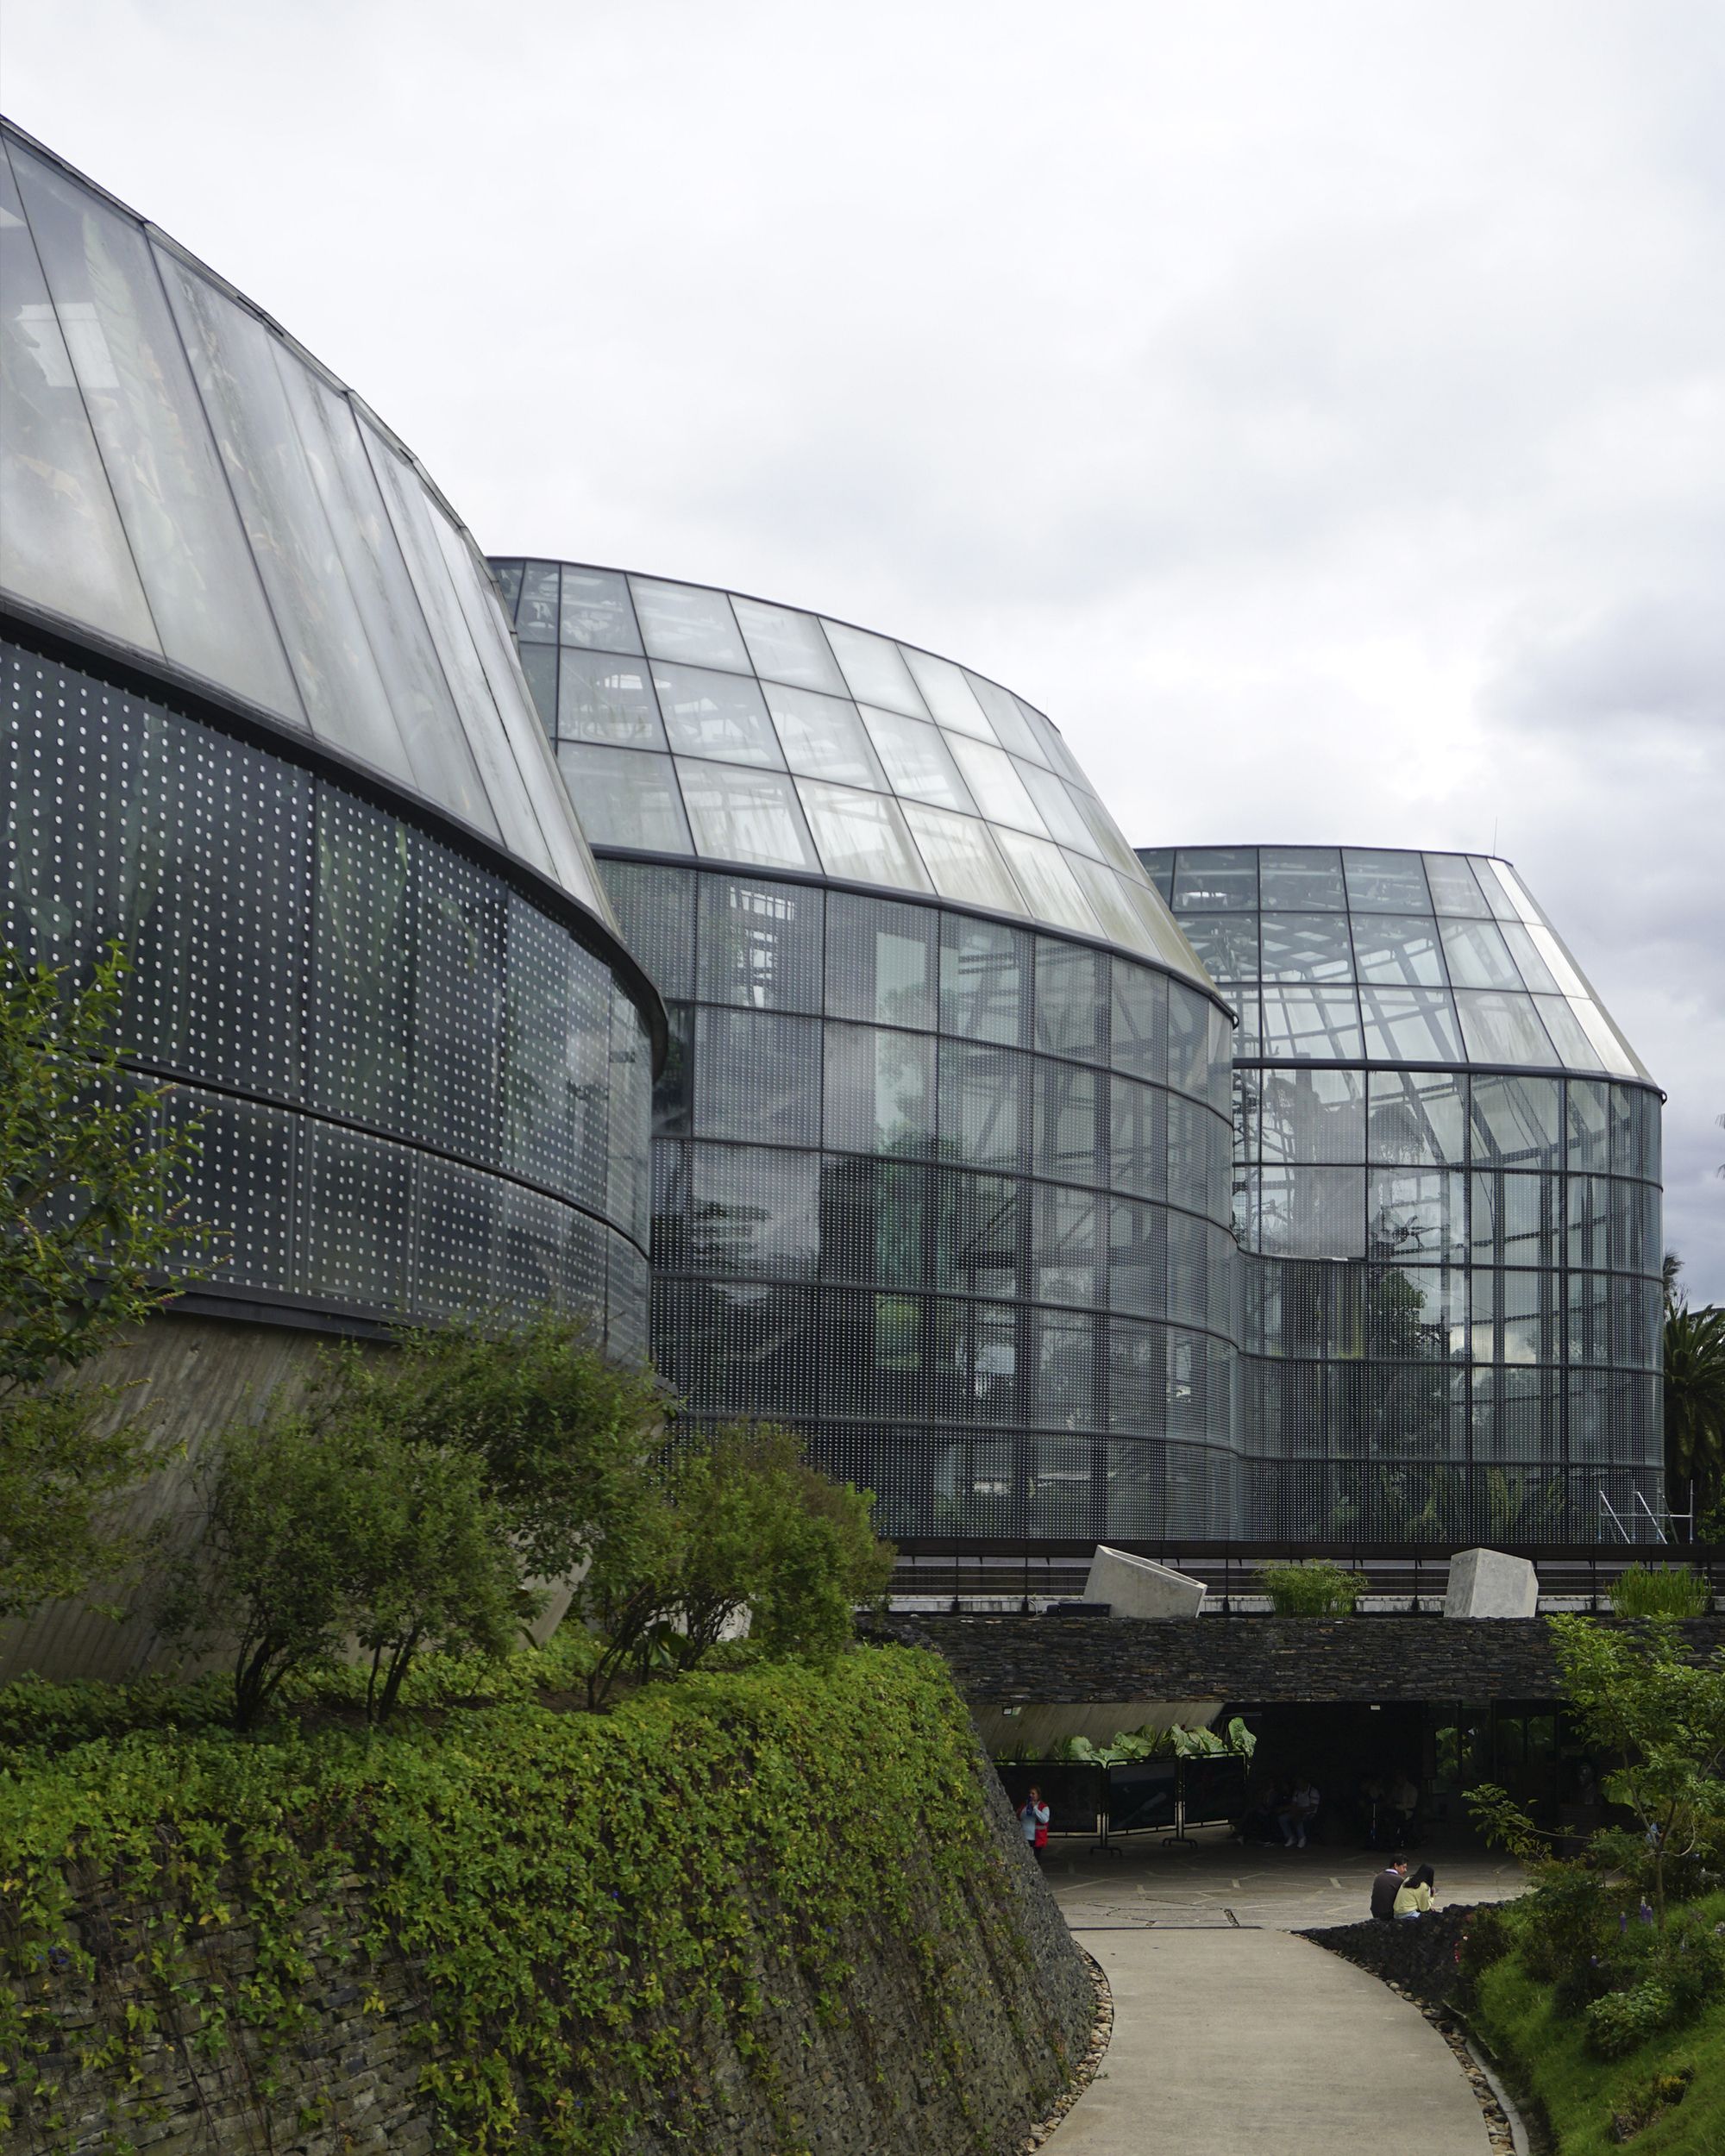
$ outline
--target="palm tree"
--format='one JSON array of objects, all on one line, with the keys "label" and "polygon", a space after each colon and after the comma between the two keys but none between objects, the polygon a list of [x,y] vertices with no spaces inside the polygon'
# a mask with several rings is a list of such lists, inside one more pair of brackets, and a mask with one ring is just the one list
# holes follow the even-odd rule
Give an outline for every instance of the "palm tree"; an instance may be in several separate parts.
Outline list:
[{"label": "palm tree", "polygon": [[1664,1339],[1664,1390],[1666,1482],[1673,1505],[1682,1491],[1693,1487],[1695,1520],[1716,1508],[1725,1494],[1725,1307],[1692,1311],[1682,1301],[1668,1302]]}]

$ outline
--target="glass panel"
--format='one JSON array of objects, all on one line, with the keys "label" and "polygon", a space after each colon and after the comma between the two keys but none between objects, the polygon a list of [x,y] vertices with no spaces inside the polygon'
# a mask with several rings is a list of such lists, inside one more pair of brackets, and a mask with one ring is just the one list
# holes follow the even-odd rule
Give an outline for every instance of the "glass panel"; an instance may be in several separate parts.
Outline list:
[{"label": "glass panel", "polygon": [[1365,1248],[1365,1170],[1350,1167],[1268,1167],[1258,1169],[1258,1247],[1269,1255],[1316,1257],[1352,1257],[1364,1255]]},{"label": "glass panel", "polygon": [[837,784],[887,791],[888,784],[856,706],[847,700],[768,684],[764,693],[789,768],[796,773]]},{"label": "glass panel", "polygon": [[919,890],[932,888],[896,803],[885,796],[801,778],[796,784],[826,874],[833,877]]},{"label": "glass panel", "polygon": [[1254,910],[1258,902],[1257,855],[1251,849],[1181,849],[1176,855],[1173,903],[1176,913],[1191,907],[1205,910]]},{"label": "glass panel", "polygon": [[1470,1060],[1477,1062],[1551,1065],[1558,1060],[1536,1013],[1530,996],[1458,989],[1455,999]]},{"label": "glass panel", "polygon": [[559,637],[565,646],[586,647],[635,655],[642,655],[643,647],[624,578],[618,573],[562,565]]},{"label": "glass panel", "polygon": [[1171,902],[1174,853],[1172,849],[1136,849],[1137,856],[1145,873],[1165,902]]},{"label": "glass panel", "polygon": [[932,715],[942,725],[986,742],[995,742],[997,736],[963,670],[952,662],[913,647],[900,646],[900,650]]},{"label": "glass panel", "polygon": [[1009,758],[1002,750],[960,735],[948,744],[978,806],[988,819],[1044,837],[1047,829]]},{"label": "glass panel", "polygon": [[978,821],[910,801],[905,805],[904,813],[937,892],[944,897],[1004,912],[1024,913],[1027,908],[985,825]]},{"label": "glass panel", "polygon": [[1557,1050],[1559,1060],[1567,1069],[1590,1072],[1603,1069],[1603,1062],[1570,1003],[1559,995],[1539,995],[1534,999],[1535,1008]]},{"label": "glass panel", "polygon": [[1434,906],[1440,914],[1475,918],[1486,917],[1490,910],[1466,858],[1458,855],[1427,853],[1423,858]]},{"label": "glass panel", "polygon": [[1260,851],[1261,905],[1264,910],[1300,911],[1346,911],[1346,897],[1339,851],[1334,849],[1265,848]]},{"label": "glass panel", "polygon": [[859,703],[875,705],[889,711],[926,719],[928,712],[897,645],[885,638],[858,629],[824,620],[823,626],[851,693]]},{"label": "glass panel", "polygon": [[977,676],[968,675],[1001,743],[1007,751],[1042,761],[1057,774],[1083,787],[1088,781],[1057,727],[1038,709]]},{"label": "glass panel", "polygon": [[819,1143],[821,1050],[820,1028],[817,1020],[762,1012],[703,1008],[697,1011],[696,1085],[693,1095],[695,1135],[812,1147]]},{"label": "glass panel", "polygon": [[1352,960],[1346,917],[1327,914],[1304,915],[1283,913],[1262,918],[1261,925],[1263,976],[1264,980],[1322,983],[1346,981],[1352,977]]},{"label": "glass panel", "polygon": [[749,674],[749,658],[725,593],[717,590],[633,576],[628,580],[647,654],[655,658]]},{"label": "glass panel", "polygon": [[1363,1051],[1358,1006],[1352,990],[1329,988],[1264,988],[1262,997],[1262,1052],[1276,1058],[1315,1058],[1348,1061],[1359,1059]]},{"label": "glass panel", "polygon": [[1461,988],[1518,990],[1523,986],[1498,926],[1488,921],[1445,922],[1440,931],[1452,983]]},{"label": "glass panel", "polygon": [[1444,1073],[1373,1071],[1369,1077],[1368,1156],[1375,1163],[1394,1165],[1461,1163],[1465,1158],[1467,1080],[1464,1075]]},{"label": "glass panel", "polygon": [[[439,666],[460,716],[466,752],[451,743],[439,799],[483,831],[508,843],[496,804],[500,798],[511,800],[517,818],[521,812],[519,773],[499,774],[498,766],[503,746],[489,686],[430,523],[427,497],[417,474],[361,420],[359,436],[377,482]],[[492,606],[497,606],[495,589],[486,581]]]},{"label": "glass panel", "polygon": [[1499,864],[1488,857],[1469,856],[1469,862],[1492,914],[1501,919],[1511,920],[1520,918],[1520,913],[1509,893],[1497,874]]},{"label": "glass panel", "polygon": [[971,813],[975,806],[958,773],[944,736],[931,724],[914,723],[883,711],[866,708],[862,714],[869,735],[894,792],[911,799],[926,801],[937,806]]},{"label": "glass panel", "polygon": [[1628,1050],[1606,1014],[1590,1000],[1574,997],[1569,999],[1571,1010],[1595,1047],[1608,1070],[1618,1075],[1647,1075],[1638,1060]]},{"label": "glass panel", "polygon": [[939,1115],[941,1156],[974,1165],[1021,1171],[1026,1165],[1026,1078],[1033,1066],[1030,1059],[1008,1049],[942,1038],[939,1053]]},{"label": "glass panel", "polygon": [[994,835],[1019,885],[1026,896],[1032,917],[1087,934],[1100,935],[1103,931],[1060,850],[1049,842],[1003,828]]},{"label": "glass panel", "polygon": [[762,1273],[787,1278],[812,1275],[818,1248],[817,1156],[740,1146],[698,1145],[693,1148],[691,1254],[695,1269],[725,1275]]},{"label": "glass panel", "polygon": [[1028,937],[1006,925],[945,915],[941,918],[940,1024],[943,1033],[1009,1044],[1024,1039],[1027,1030],[1032,946]]},{"label": "glass panel", "polygon": [[512,623],[520,596],[525,563],[519,560],[504,560],[492,559],[488,563],[497,581],[505,608]]},{"label": "glass panel", "polygon": [[[270,708],[298,716],[299,704],[147,246],[137,227],[65,175],[14,145],[13,161],[85,404],[102,451],[162,647],[168,656]],[[10,392],[22,394],[9,367]]]},{"label": "glass panel", "polygon": [[1362,915],[1352,924],[1358,979],[1363,982],[1443,987],[1447,983],[1435,922],[1432,918],[1386,915]]},{"label": "glass panel", "polygon": [[1256,914],[1204,913],[1191,912],[1180,915],[1178,922],[1195,953],[1215,981],[1256,981],[1258,977],[1258,918]]},{"label": "glass panel", "polygon": [[1514,1167],[1558,1167],[1563,1164],[1563,1147],[1559,1083],[1553,1079],[1476,1075],[1471,1082],[1471,1156],[1475,1161]]},{"label": "glass panel", "polygon": [[1433,1169],[1371,1169],[1367,1202],[1369,1246],[1374,1255],[1404,1261],[1459,1261],[1466,1257],[1465,1175],[1458,1172]]},{"label": "glass panel", "polygon": [[662,749],[668,744],[645,663],[622,656],[567,649],[562,653],[557,704],[557,732],[563,740],[602,742]]},{"label": "glass panel", "polygon": [[1092,1061],[1098,1059],[1104,1041],[1107,1003],[1107,959],[1101,953],[1040,938],[1035,946],[1035,1045],[1051,1053]]},{"label": "glass panel", "polygon": [[1100,858],[1098,845],[1064,782],[1037,763],[1016,758],[1013,766],[1051,835],[1063,846]]},{"label": "glass panel", "polygon": [[1164,1080],[1167,1070],[1168,985],[1161,974],[1116,958],[1112,964],[1111,1062],[1114,1069],[1145,1079]]},{"label": "glass panel", "polygon": [[593,744],[564,743],[557,750],[557,761],[573,804],[591,843],[686,855],[693,849],[670,757]]},{"label": "glass panel", "polygon": [[933,939],[940,918],[937,911],[835,893],[829,899],[825,990],[827,1011],[833,1015],[895,1025],[932,1027],[936,1024],[937,962]]},{"label": "glass panel", "polygon": [[1433,990],[1398,990],[1365,984],[1360,990],[1366,1056],[1371,1060],[1392,1062],[1458,1062],[1463,1060],[1461,1038],[1452,1000],[1447,994]]},{"label": "glass panel", "polygon": [[[3,269],[6,300],[0,310],[0,355],[6,392],[6,427],[0,451],[0,582],[21,596],[151,652],[160,649],[72,364],[3,153],[0,149],[0,269]],[[86,367],[97,366],[100,325],[90,320],[77,325]]]},{"label": "glass panel", "polygon": [[697,852],[708,857],[818,870],[819,863],[788,777],[781,774],[679,759],[676,766]]},{"label": "glass panel", "polygon": [[1268,1163],[1339,1164],[1365,1160],[1365,1079],[1361,1071],[1264,1071],[1258,1072],[1258,1128],[1262,1157]]},{"label": "glass panel", "polygon": [[412,781],[410,761],[348,580],[340,565],[325,511],[277,368],[274,342],[267,329],[178,259],[157,248],[165,282],[315,734],[404,780]]},{"label": "glass panel", "polygon": [[699,880],[698,996],[702,1000],[789,1011],[819,1012],[822,1000],[824,893],[770,878],[704,875]]},{"label": "glass panel", "polygon": [[1343,862],[1351,911],[1427,913],[1433,910],[1420,855],[1394,851],[1344,849]]},{"label": "glass panel", "polygon": [[651,670],[667,732],[674,753],[781,768],[783,758],[759,686],[752,680],[680,666],[656,664]]},{"label": "glass panel", "polygon": [[932,1150],[935,1134],[935,1043],[930,1037],[832,1023],[826,1027],[825,1046],[825,1144],[838,1150],[918,1156]]},{"label": "glass panel", "polygon": [[556,730],[558,650],[555,644],[529,642],[518,646],[520,662],[536,706],[548,736],[555,739]]},{"label": "glass panel", "polygon": [[515,626],[519,642],[552,644],[558,641],[560,570],[557,563],[529,561],[523,565],[523,580],[515,615]]},{"label": "glass panel", "polygon": [[1157,947],[1147,933],[1128,895],[1122,880],[1111,869],[1082,854],[1070,851],[1065,856],[1067,864],[1097,916],[1107,937],[1131,950],[1155,954]]},{"label": "glass panel", "polygon": [[1558,989],[1567,996],[1590,997],[1590,992],[1566,950],[1548,927],[1540,923],[1526,924],[1523,932],[1556,983]]},{"label": "glass panel", "polygon": [[738,596],[731,602],[756,670],[763,679],[840,697],[845,694],[845,684],[818,620],[812,615]]}]

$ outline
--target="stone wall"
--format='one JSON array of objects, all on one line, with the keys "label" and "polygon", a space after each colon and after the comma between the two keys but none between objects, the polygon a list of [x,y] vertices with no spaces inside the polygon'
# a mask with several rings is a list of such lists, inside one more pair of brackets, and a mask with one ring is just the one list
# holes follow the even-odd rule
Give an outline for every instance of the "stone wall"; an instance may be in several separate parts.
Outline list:
[{"label": "stone wall", "polygon": [[1416,1919],[1384,1922],[1371,1919],[1352,1924],[1309,1929],[1300,1934],[1384,1980],[1395,1984],[1426,2005],[1442,2006],[1458,1988],[1457,1953],[1462,1940],[1477,1912],[1477,1904],[1445,1904]]},{"label": "stone wall", "polygon": [[[1090,1977],[986,1763],[976,1754],[976,1796],[991,1826],[988,1869],[967,1888],[957,1921],[945,1915],[921,1851],[894,1845],[891,1821],[882,1821],[881,1862],[905,1871],[919,1912],[913,1933],[861,1925],[842,1941],[851,1971],[836,2011],[821,2012],[787,1945],[787,1934],[821,1912],[786,1907],[775,1880],[761,1878],[751,1895],[749,1979],[758,1984],[768,2008],[752,2027],[766,2056],[746,2059],[734,2028],[709,2021],[676,2027],[687,2097],[721,2122],[706,2139],[667,2119],[627,2142],[636,2156],[1013,2156],[1074,2075],[1089,2039],[1095,2002]],[[364,1965],[353,1950],[373,1916],[367,1882],[350,1875],[329,1905],[305,1915],[307,2026],[270,2053],[230,2022],[225,2041],[210,2042],[216,2009],[254,1968],[257,1937],[245,1918],[246,1881],[230,1879],[234,1918],[202,1946],[202,2000],[165,2001],[147,1974],[151,1908],[87,1890],[78,1910],[77,1936],[98,1965],[93,1986],[44,1966],[17,1989],[22,2003],[55,2018],[60,2047],[46,2064],[60,2123],[26,2127],[6,2147],[25,2156],[112,2156],[122,2147],[160,2156],[350,2156],[349,2152],[455,2156],[461,2143],[441,2130],[426,2072],[476,2064],[427,2034],[428,1996],[418,1965],[397,1955]],[[137,2085],[116,2065],[79,2066],[80,2048],[101,2040],[141,2000],[161,2017],[162,2034],[147,2039]],[[933,2025],[915,1962],[933,1956],[947,2012]],[[601,2107],[604,2090],[570,2089],[571,2104]],[[675,2024],[676,1974],[667,1970],[668,2018]],[[656,2033],[630,2027],[616,2031],[618,2044]],[[617,2144],[598,2137],[568,2145],[610,2150]],[[543,2145],[524,2129],[522,2150]]]},{"label": "stone wall", "polygon": [[[940,1652],[966,1701],[974,1707],[1056,1702],[1221,1700],[1228,1703],[1543,1700],[1559,1696],[1558,1669],[1548,1624],[1544,1619],[1448,1620],[1434,1616],[1355,1616],[1339,1620],[1246,1615],[1166,1620],[1047,1616],[1041,1618],[920,1614],[885,1620],[891,1635]],[[1725,1645],[1725,1617],[1686,1620],[1678,1629],[1697,1655]],[[1606,1626],[1634,1625],[1634,1620],[1601,1619]]]}]

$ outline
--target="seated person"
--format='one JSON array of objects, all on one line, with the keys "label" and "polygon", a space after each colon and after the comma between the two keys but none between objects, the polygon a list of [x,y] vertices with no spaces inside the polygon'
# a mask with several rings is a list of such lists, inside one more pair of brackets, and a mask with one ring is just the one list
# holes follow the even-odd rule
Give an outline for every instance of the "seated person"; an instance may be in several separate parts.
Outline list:
[{"label": "seated person", "polygon": [[1396,1900],[1407,1879],[1408,1867],[1406,1857],[1397,1852],[1383,1871],[1375,1877],[1371,1883],[1370,1906],[1371,1919],[1389,1922],[1394,1915]]},{"label": "seated person", "polygon": [[1278,1814],[1283,1831],[1284,1846],[1306,1848],[1308,1831],[1320,1807],[1320,1794],[1308,1776],[1302,1775],[1296,1778],[1289,1801]]},{"label": "seated person", "polygon": [[1434,1873],[1430,1865],[1422,1865],[1402,1882],[1396,1894],[1393,1907],[1393,1916],[1397,1919],[1417,1917],[1428,1912],[1432,1908]]}]

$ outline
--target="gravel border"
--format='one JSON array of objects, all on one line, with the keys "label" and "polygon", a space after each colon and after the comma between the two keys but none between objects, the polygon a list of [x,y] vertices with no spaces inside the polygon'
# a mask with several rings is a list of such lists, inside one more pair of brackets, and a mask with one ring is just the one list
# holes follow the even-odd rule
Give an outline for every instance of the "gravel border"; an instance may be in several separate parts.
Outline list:
[{"label": "gravel border", "polygon": [[1079,1950],[1090,1977],[1095,1996],[1095,2009],[1088,2045],[1072,2082],[1052,2109],[1034,2127],[1020,2147],[1020,2156],[1028,2156],[1041,2148],[1095,2077],[1111,2041],[1114,2015],[1111,1988],[1100,1962],[1080,1945]]}]

